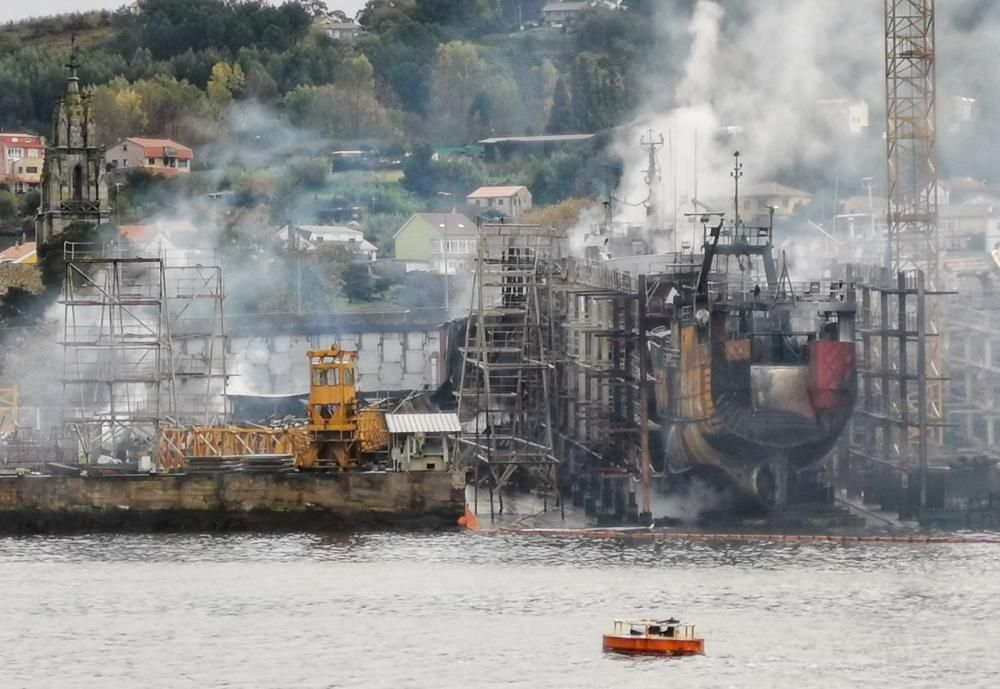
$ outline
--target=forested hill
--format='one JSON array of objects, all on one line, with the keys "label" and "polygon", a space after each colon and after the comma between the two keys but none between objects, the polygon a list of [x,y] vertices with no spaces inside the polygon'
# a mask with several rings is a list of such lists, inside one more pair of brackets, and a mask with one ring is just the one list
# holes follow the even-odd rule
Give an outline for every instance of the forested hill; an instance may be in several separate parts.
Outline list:
[{"label": "forested hill", "polygon": [[620,8],[594,7],[568,29],[540,28],[542,0],[372,0],[357,18],[367,32],[353,44],[335,40],[322,32],[322,20],[347,20],[336,8],[314,0],[271,5],[260,0],[143,0],[119,11],[73,14],[9,24],[0,29],[0,129],[48,132],[53,103],[64,89],[65,67],[72,35],[80,49],[82,84],[92,92],[104,143],[139,133],[177,138],[196,146],[219,133],[203,123],[218,119],[231,102],[252,101],[268,104],[287,121],[335,140],[392,142],[408,148],[417,141],[437,145],[462,145],[489,135],[596,131],[619,124],[631,109],[639,91],[637,61],[653,37],[648,18],[655,0],[627,0]]}]

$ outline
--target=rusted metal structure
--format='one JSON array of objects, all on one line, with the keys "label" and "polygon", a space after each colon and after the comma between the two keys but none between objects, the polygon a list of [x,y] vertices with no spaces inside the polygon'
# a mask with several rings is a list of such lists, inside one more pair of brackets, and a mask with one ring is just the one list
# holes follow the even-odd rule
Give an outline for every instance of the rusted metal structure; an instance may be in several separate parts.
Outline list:
[{"label": "rusted metal structure", "polygon": [[460,417],[465,428],[462,453],[464,465],[475,469],[477,491],[484,478],[490,489],[492,510],[493,489],[502,490],[519,468],[534,472],[548,491],[556,485],[555,467],[552,390],[554,368],[552,342],[556,314],[548,307],[563,240],[562,234],[549,228],[511,224],[480,225],[471,306],[461,350],[462,364],[457,392]]},{"label": "rusted metal structure", "polygon": [[[559,492],[592,515],[618,520],[651,519],[655,492],[698,479],[722,483],[764,509],[815,500],[824,487],[820,462],[833,448],[852,413],[856,397],[854,327],[856,286],[843,280],[794,284],[774,258],[771,227],[723,226],[722,219],[705,216],[702,253],[644,255],[600,261],[544,256],[541,251],[503,251],[521,245],[530,237],[552,239],[543,229],[514,226],[483,226],[475,302],[466,326],[459,393],[467,467],[478,467],[477,486],[485,473],[491,488],[503,488],[518,466],[542,467],[541,475],[558,466]],[[530,270],[520,263],[530,255]]]},{"label": "rusted metal structure", "polygon": [[[916,406],[910,415],[927,421],[912,429],[912,433],[927,436],[926,440],[917,439],[917,445],[929,443],[939,449],[943,444],[944,398],[945,387],[943,345],[939,334],[944,331],[944,296],[933,294],[946,286],[941,282],[938,226],[938,174],[936,148],[936,75],[935,0],[886,0],[886,55],[889,261],[885,262],[894,273],[920,271],[926,293],[926,332],[930,338],[924,343],[926,375],[923,398],[909,403]],[[916,461],[923,466],[927,459],[922,455]]]},{"label": "rusted metal structure", "polygon": [[[370,466],[378,455],[387,453],[389,441],[384,412],[377,409],[359,410],[356,383],[356,352],[344,350],[335,345],[328,349],[308,351],[310,371],[310,392],[305,420],[272,427],[206,426],[164,426],[159,429],[159,465],[169,471],[215,466],[228,460],[234,467],[241,463],[255,469],[268,468],[267,458],[288,458],[288,465],[277,463],[279,469],[350,471],[361,467],[363,457]],[[254,467],[255,458],[261,459]]]},{"label": "rusted metal structure", "polygon": [[[944,299],[938,240],[938,174],[936,157],[935,0],[885,0],[885,41],[888,190],[887,232],[882,266],[852,268],[860,284],[861,322],[858,333],[861,353],[859,413],[851,433],[850,474],[868,484],[849,486],[856,493],[867,487],[866,498],[879,500],[885,507],[905,510],[907,505],[926,506],[927,474],[932,458],[942,450],[945,424],[944,403],[945,384],[943,347]],[[910,486],[912,476],[919,485]]]}]

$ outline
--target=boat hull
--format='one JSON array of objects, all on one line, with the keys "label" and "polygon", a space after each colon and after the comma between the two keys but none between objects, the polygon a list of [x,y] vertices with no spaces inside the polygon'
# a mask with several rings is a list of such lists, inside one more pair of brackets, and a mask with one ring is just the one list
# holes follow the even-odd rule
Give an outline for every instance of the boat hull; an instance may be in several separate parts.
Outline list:
[{"label": "boat hull", "polygon": [[686,656],[704,654],[704,639],[680,639],[658,638],[643,636],[625,636],[603,635],[603,648],[605,652],[639,655]]}]

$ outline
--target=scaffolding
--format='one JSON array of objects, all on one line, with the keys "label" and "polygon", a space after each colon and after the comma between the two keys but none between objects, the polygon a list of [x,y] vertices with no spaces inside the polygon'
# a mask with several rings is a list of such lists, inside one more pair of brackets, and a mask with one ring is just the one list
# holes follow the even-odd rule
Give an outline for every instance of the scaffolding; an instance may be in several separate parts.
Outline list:
[{"label": "scaffolding", "polygon": [[224,424],[227,417],[225,392],[227,379],[223,272],[211,252],[186,252],[176,255],[136,256],[112,247],[67,242],[64,246],[63,328],[62,425],[65,435],[78,445],[83,462],[94,461],[102,454],[125,460],[141,452],[156,457],[161,426],[211,426]]},{"label": "scaffolding", "polygon": [[193,262],[190,254],[174,259],[167,254],[165,270],[168,306],[168,326],[172,345],[169,371],[174,381],[172,405],[175,422],[183,425],[202,426],[226,425],[228,418],[226,395],[228,377],[223,303],[225,295],[222,269],[211,252]]},{"label": "scaffolding", "polygon": [[[134,453],[154,447],[163,412],[172,413],[172,381],[166,373],[165,362],[172,361],[165,308],[166,281],[163,261],[159,258],[120,257],[92,246],[66,242],[64,249],[65,272],[62,302],[64,310],[63,332],[62,421],[65,433],[77,440],[83,462],[96,462],[101,454],[128,460]],[[168,400],[167,410],[160,407],[163,399]]]},{"label": "scaffolding", "polygon": [[925,347],[926,387],[919,416],[928,421],[916,431],[927,436],[927,441],[940,448],[943,444],[944,396],[943,345],[938,334],[944,331],[944,301],[933,294],[941,287],[938,224],[938,193],[936,153],[935,0],[885,0],[885,38],[887,117],[888,199],[888,233],[886,265],[891,268],[892,274],[920,272],[926,289],[925,326],[930,338]]},{"label": "scaffolding", "polygon": [[943,385],[945,381],[936,377],[929,365],[928,348],[937,335],[929,330],[928,316],[930,300],[940,299],[944,294],[929,289],[922,271],[893,272],[886,268],[869,270],[862,276],[860,324],[857,331],[861,346],[859,406],[852,429],[852,458],[859,458],[884,479],[877,481],[882,487],[876,497],[888,509],[904,509],[908,501],[906,480],[902,477],[915,476],[917,480],[916,492],[909,489],[921,506],[926,505],[927,471],[940,450],[931,443],[932,433],[941,433],[945,424],[942,419],[932,417],[928,397],[932,384]]},{"label": "scaffolding", "polygon": [[459,413],[465,427],[462,456],[465,465],[475,467],[477,492],[485,471],[492,498],[494,488],[501,492],[519,468],[536,474],[547,492],[556,485],[552,410],[553,354],[552,287],[563,237],[557,230],[535,226],[508,224],[483,224],[479,228],[470,314],[467,320],[464,344],[460,349],[463,363],[458,393]]}]

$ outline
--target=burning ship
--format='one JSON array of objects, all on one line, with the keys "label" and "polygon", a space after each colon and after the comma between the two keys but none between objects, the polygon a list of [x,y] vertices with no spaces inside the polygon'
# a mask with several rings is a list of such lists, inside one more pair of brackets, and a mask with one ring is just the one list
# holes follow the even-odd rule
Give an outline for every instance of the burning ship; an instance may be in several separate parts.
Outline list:
[{"label": "burning ship", "polygon": [[609,221],[590,234],[585,258],[564,257],[565,240],[552,239],[539,228],[510,225],[482,226],[477,261],[478,295],[453,360],[465,373],[453,369],[467,434],[467,451],[479,482],[501,490],[521,464],[593,514],[626,518],[651,513],[652,490],[689,485],[688,477],[727,487],[737,503],[765,509],[816,501],[826,489],[821,464],[844,430],[856,403],[855,296],[850,279],[794,283],[775,250],[773,214],[765,226],[751,226],[738,217],[740,164],[737,159],[735,201],[737,212],[731,221],[709,209],[688,216],[701,233],[701,247],[674,253],[651,253],[663,238],[644,228],[617,228]]},{"label": "burning ship", "polygon": [[821,462],[835,446],[852,414],[857,398],[854,285],[847,279],[793,283],[783,257],[775,256],[773,209],[765,226],[746,225],[739,217],[739,179],[743,173],[738,153],[734,177],[735,216],[728,224],[724,214],[706,210],[688,215],[692,222],[701,224],[701,252],[607,258],[604,265],[620,275],[643,276],[636,286],[638,308],[636,329],[642,351],[635,351],[630,359],[635,380],[651,379],[646,424],[659,431],[652,433],[649,461],[654,475],[698,477],[714,485],[735,488],[735,495],[763,508],[820,500],[827,487]]}]

